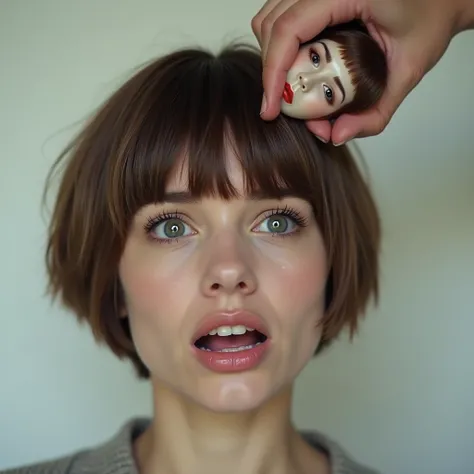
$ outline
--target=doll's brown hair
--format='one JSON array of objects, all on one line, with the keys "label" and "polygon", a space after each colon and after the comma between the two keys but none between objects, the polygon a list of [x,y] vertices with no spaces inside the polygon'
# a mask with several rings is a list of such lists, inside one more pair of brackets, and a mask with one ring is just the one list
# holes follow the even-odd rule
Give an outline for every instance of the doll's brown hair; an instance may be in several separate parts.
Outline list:
[{"label": "doll's brown hair", "polygon": [[333,119],[345,113],[357,113],[368,109],[377,103],[386,89],[388,76],[388,70],[386,57],[383,51],[376,41],[372,38],[363,23],[355,21],[327,28],[315,38],[305,44],[326,39],[338,42],[342,58],[352,79],[352,83],[355,87],[355,94],[354,99],[329,117]]},{"label": "doll's brown hair", "polygon": [[62,175],[49,229],[46,257],[50,293],[57,298],[81,320],[89,324],[97,341],[105,343],[118,357],[131,359],[140,377],[148,378],[150,374],[135,350],[127,320],[119,315],[125,304],[118,275],[118,268],[130,224],[136,212],[143,206],[163,199],[166,184],[180,156],[186,155],[189,174],[189,189],[196,197],[211,195],[231,200],[236,194],[226,174],[224,146],[230,133],[244,172],[249,192],[258,189],[278,198],[286,188],[311,203],[326,245],[330,269],[321,348],[327,345],[347,326],[352,336],[371,297],[377,298],[380,230],[378,214],[370,192],[348,148],[322,144],[307,129],[304,122],[281,115],[274,121],[264,122],[259,115],[262,92],[262,63],[259,51],[244,45],[231,45],[216,55],[200,49],[189,49],[177,51],[153,61],[141,69],[105,102],[61,155],[51,170],[46,191],[57,171],[61,169]]}]

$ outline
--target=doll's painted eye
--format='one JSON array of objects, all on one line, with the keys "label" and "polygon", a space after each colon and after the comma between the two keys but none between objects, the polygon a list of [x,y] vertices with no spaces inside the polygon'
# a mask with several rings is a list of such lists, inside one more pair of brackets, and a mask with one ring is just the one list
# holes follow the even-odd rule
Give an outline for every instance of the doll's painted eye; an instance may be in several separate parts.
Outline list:
[{"label": "doll's painted eye", "polygon": [[318,67],[320,63],[320,58],[319,54],[312,49],[310,49],[310,58],[312,62],[315,67]]},{"label": "doll's painted eye", "polygon": [[323,85],[324,94],[326,99],[328,102],[328,103],[332,104],[334,100],[334,95],[332,89],[327,86],[328,85]]}]

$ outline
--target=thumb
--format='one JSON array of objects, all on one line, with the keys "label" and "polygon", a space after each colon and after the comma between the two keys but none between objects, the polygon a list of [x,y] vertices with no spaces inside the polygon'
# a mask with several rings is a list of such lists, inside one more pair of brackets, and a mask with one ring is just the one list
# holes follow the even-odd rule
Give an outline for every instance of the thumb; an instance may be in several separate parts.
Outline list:
[{"label": "thumb", "polygon": [[310,120],[306,121],[306,125],[309,130],[320,140],[325,143],[329,142],[331,138],[331,123],[327,120],[321,119],[316,120]]}]

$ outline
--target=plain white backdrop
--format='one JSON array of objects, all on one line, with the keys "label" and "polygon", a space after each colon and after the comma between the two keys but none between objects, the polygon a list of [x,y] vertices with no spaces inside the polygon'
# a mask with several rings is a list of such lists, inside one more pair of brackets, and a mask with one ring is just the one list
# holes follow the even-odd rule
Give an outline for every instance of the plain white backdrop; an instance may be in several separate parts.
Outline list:
[{"label": "plain white backdrop", "polygon": [[[43,260],[46,222],[40,206],[44,181],[50,165],[84,118],[139,65],[150,58],[182,46],[199,45],[215,49],[238,37],[255,44],[249,22],[264,0],[140,0],[86,0],[79,2],[55,0],[4,0],[0,2],[0,335],[0,469],[55,457],[108,439],[128,417],[150,414],[150,392],[147,383],[137,381],[130,367],[95,345],[87,329],[78,325],[73,317],[44,297],[45,277]],[[456,37],[443,59],[403,104],[384,134],[357,142],[367,162],[383,220],[384,232],[380,307],[370,310],[359,336],[351,345],[344,336],[326,355],[313,361],[298,380],[294,402],[294,418],[299,427],[320,429],[339,441],[354,456],[388,474],[470,474],[474,470],[474,116],[474,31]]]}]

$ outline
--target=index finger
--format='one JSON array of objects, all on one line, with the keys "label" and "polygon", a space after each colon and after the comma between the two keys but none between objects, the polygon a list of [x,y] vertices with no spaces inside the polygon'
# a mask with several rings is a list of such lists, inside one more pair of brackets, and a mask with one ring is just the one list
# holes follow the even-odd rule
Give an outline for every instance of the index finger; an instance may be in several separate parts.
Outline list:
[{"label": "index finger", "polygon": [[338,3],[328,0],[301,0],[283,13],[274,23],[268,45],[267,53],[263,60],[263,85],[266,102],[266,109],[261,113],[262,118],[270,120],[275,118],[280,112],[280,102],[288,70],[290,69],[297,55],[300,45],[318,35],[323,29],[332,24],[353,19],[348,12],[337,11]]}]

